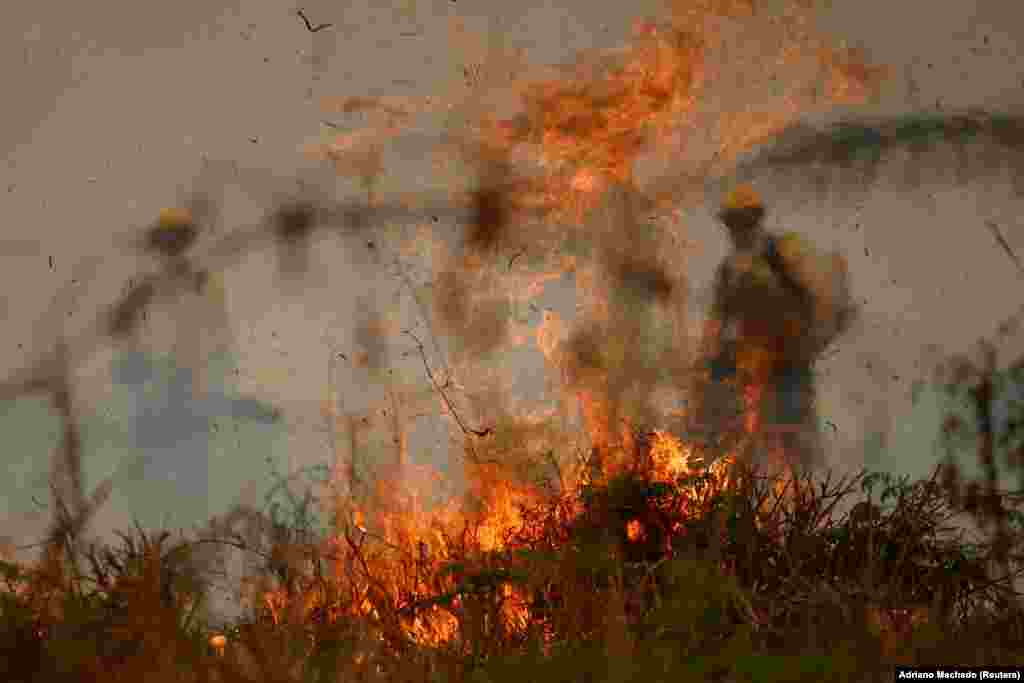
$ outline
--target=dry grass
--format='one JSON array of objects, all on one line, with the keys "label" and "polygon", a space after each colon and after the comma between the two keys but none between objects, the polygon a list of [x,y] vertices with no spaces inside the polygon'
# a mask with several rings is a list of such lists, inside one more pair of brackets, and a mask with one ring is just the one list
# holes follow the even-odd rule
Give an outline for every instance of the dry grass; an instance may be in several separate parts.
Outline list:
[{"label": "dry grass", "polygon": [[[586,484],[522,508],[519,526],[508,526],[501,547],[484,550],[467,517],[462,531],[429,556],[420,546],[394,547],[362,524],[338,524],[329,539],[313,539],[299,529],[278,529],[277,541],[268,548],[230,536],[166,544],[168,533],[123,535],[121,548],[89,548],[82,553],[92,570],[77,573],[69,555],[57,548],[35,568],[4,565],[8,579],[3,598],[3,662],[10,680],[105,680],[143,676],[148,680],[243,681],[437,681],[503,680],[528,675],[531,680],[739,680],[742,674],[780,681],[793,667],[820,667],[830,680],[870,680],[898,662],[965,664],[1019,663],[1024,632],[1010,579],[994,580],[986,567],[997,551],[995,543],[972,549],[948,531],[953,510],[937,478],[909,484],[866,473],[838,480],[803,478],[792,496],[735,457],[730,465],[667,478],[657,473],[641,445],[632,465],[601,484]],[[196,547],[219,543],[241,546],[267,559],[248,617],[219,631],[195,616],[205,585],[186,556]],[[887,511],[860,495],[878,485],[895,506]],[[834,512],[850,497],[864,499],[844,515]]]}]

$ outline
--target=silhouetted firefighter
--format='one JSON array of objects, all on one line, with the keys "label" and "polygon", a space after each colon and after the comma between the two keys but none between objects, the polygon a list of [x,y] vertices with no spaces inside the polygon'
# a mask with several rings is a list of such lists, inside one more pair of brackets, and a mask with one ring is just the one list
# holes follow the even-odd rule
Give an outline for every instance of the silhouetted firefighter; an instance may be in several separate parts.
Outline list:
[{"label": "silhouetted firefighter", "polygon": [[837,253],[824,258],[796,233],[771,234],[762,227],[766,209],[755,189],[743,184],[731,192],[717,217],[727,229],[733,249],[717,270],[714,286],[714,300],[705,331],[704,357],[709,371],[700,387],[697,418],[710,433],[729,431],[729,421],[738,414],[742,425],[732,424],[750,436],[760,436],[775,463],[808,468],[820,463],[821,447],[815,409],[813,365],[825,349],[849,326],[854,314],[845,260]]}]

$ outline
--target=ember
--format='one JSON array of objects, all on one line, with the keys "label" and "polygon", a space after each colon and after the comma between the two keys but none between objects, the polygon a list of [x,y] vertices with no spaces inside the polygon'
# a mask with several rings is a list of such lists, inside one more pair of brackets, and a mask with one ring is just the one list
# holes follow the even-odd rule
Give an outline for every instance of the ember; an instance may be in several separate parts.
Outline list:
[{"label": "ember", "polygon": [[639,520],[633,519],[627,523],[626,528],[627,536],[630,541],[635,541],[642,540],[644,532],[642,523]]}]

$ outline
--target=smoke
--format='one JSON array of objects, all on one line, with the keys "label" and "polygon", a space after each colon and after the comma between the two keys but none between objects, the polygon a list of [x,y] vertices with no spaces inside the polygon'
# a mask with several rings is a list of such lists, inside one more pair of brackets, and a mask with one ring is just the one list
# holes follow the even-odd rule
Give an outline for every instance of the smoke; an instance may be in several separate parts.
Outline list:
[{"label": "smoke", "polygon": [[912,112],[905,115],[882,119],[847,117],[819,127],[802,124],[791,125],[740,161],[736,171],[736,177],[751,179],[770,174],[782,174],[792,193],[810,190],[820,192],[864,192],[873,185],[884,165],[900,159],[901,172],[886,178],[888,188],[905,191],[936,183],[947,183],[949,174],[957,184],[990,179],[1008,173],[1018,196],[1024,195],[1024,117],[1017,113],[974,110],[969,112],[933,113]]}]

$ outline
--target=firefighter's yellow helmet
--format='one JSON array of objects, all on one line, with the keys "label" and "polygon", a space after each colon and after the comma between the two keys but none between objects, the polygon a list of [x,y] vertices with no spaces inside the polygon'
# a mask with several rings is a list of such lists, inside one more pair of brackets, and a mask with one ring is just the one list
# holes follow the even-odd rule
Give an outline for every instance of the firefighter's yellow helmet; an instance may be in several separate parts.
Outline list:
[{"label": "firefighter's yellow helmet", "polygon": [[763,204],[760,194],[749,184],[745,183],[737,186],[730,191],[726,197],[722,209],[728,211],[732,210],[755,209],[763,209]]},{"label": "firefighter's yellow helmet", "polygon": [[164,228],[191,224],[193,220],[191,212],[184,208],[177,207],[173,208],[165,208],[160,211],[158,222],[159,226]]}]

